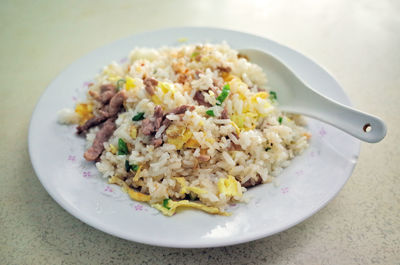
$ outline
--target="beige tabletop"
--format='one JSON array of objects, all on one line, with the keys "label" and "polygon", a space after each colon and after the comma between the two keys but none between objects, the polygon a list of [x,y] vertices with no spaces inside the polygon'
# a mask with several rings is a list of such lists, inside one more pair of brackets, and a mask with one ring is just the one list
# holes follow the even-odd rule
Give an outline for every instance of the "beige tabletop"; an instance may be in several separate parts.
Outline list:
[{"label": "beige tabletop", "polygon": [[[28,1],[5,0],[0,2],[0,127],[1,172],[0,180],[0,264],[400,264],[400,126],[400,1],[347,1],[343,0],[321,1],[200,1],[173,0],[169,1]],[[212,26],[238,30],[256,34],[272,39],[299,51],[310,57],[330,71],[342,85],[356,107],[383,118],[389,127],[386,139],[377,144],[362,144],[359,160],[352,176],[338,196],[319,212],[300,224],[288,230],[261,240],[235,246],[209,249],[170,249],[137,244],[108,235],[81,222],[62,209],[47,193],[38,180],[31,166],[27,145],[28,127],[33,108],[46,87],[67,65],[92,50],[116,40],[139,32],[173,26]]]}]

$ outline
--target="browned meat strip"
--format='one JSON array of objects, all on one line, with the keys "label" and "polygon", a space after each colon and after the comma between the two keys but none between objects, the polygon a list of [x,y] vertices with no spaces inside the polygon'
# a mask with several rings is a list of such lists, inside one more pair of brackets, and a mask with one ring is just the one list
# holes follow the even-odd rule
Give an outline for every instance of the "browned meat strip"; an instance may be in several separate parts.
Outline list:
[{"label": "browned meat strip", "polygon": [[197,157],[197,160],[200,162],[205,162],[209,161],[211,157],[208,155],[199,155],[199,157]]},{"label": "browned meat strip", "polygon": [[182,105],[174,109],[168,113],[167,112],[167,116],[169,114],[174,114],[178,115],[179,114],[183,114],[188,110],[192,111],[196,108],[193,106],[186,105]]},{"label": "browned meat strip", "polygon": [[155,108],[154,115],[155,120],[154,121],[154,125],[156,132],[161,126],[161,125],[163,118],[163,111],[161,106],[157,105]]},{"label": "browned meat strip", "polygon": [[154,89],[155,86],[157,86],[158,82],[156,79],[151,78],[147,78],[143,80],[145,87],[146,90],[151,96],[155,94]]},{"label": "browned meat strip", "polygon": [[102,110],[100,112],[103,116],[110,117],[111,117],[117,114],[120,110],[122,106],[126,96],[124,92],[122,91],[120,91],[112,97],[108,105]]},{"label": "browned meat strip", "polygon": [[89,161],[94,161],[100,156],[104,149],[104,147],[103,143],[109,139],[113,133],[116,128],[116,126],[114,122],[115,118],[110,118],[104,123],[102,127],[97,133],[95,137],[94,141],[92,145],[84,154],[84,158]]},{"label": "browned meat strip", "polygon": [[203,93],[201,91],[197,91],[194,96],[193,99],[200,105],[207,106],[205,107],[209,107],[212,105],[206,101],[205,100]]},{"label": "browned meat strip", "polygon": [[169,112],[165,114],[163,118],[162,123],[161,125],[165,126],[167,129],[169,126],[173,122],[166,117],[168,114],[173,114],[177,115],[184,114],[188,108],[191,112],[192,111],[196,108],[193,106],[185,105],[181,105],[181,106],[176,108]]},{"label": "browned meat strip", "polygon": [[224,109],[221,113],[221,114],[220,118],[223,119],[229,119],[228,112],[226,108],[224,108]]},{"label": "browned meat strip", "polygon": [[78,134],[85,133],[91,128],[100,124],[103,122],[107,119],[107,117],[102,115],[103,116],[96,116],[92,118],[87,121],[82,125],[77,127],[77,132]]},{"label": "browned meat strip", "polygon": [[222,66],[220,66],[216,68],[221,72],[223,72],[228,73],[232,71],[231,67],[227,66],[226,67]]},{"label": "browned meat strip", "polygon": [[154,131],[155,133],[155,130],[154,123],[148,118],[147,118],[143,120],[141,126],[141,130],[144,135],[151,135]]},{"label": "browned meat strip", "polygon": [[[186,110],[194,110],[194,106],[183,105],[169,112],[164,115],[163,111],[161,106],[157,105],[154,110],[154,115],[152,119],[148,118],[144,119],[141,124],[141,131],[144,135],[153,136],[158,131],[161,126],[165,126],[165,129],[169,127],[169,126],[172,122],[172,121],[165,117],[169,114],[175,114],[177,115],[185,113]],[[163,144],[162,137],[160,138],[156,138],[158,139],[153,138],[151,143],[156,147],[157,147]],[[165,133],[164,129],[163,135]]]},{"label": "browned meat strip", "polygon": [[161,106],[157,105],[156,105],[154,110],[153,121],[149,118],[144,119],[142,122],[141,126],[141,130],[144,135],[150,135],[154,133],[161,127],[164,117],[163,111]]},{"label": "browned meat strip", "polygon": [[257,178],[256,180],[252,179],[252,178],[246,181],[245,183],[241,184],[242,186],[247,188],[252,187],[258,185],[262,183],[262,178],[258,175],[257,174]]},{"label": "browned meat strip", "polygon": [[116,115],[120,110],[123,105],[123,103],[125,99],[125,93],[122,91],[120,91],[111,98],[108,109],[108,116],[110,117]]},{"label": "browned meat strip", "polygon": [[102,85],[100,88],[100,100],[103,104],[107,104],[114,96],[117,92],[116,88],[115,86],[111,84],[106,84],[108,85]]},{"label": "browned meat strip", "polygon": [[191,112],[192,111],[196,108],[193,106],[185,105],[181,105],[181,106],[176,108],[169,112],[164,115],[164,120],[163,118],[162,125],[164,125],[167,129],[169,126],[173,122],[166,117],[168,114],[176,114],[174,115],[184,114],[188,108]]},{"label": "browned meat strip", "polygon": [[88,91],[89,95],[93,97],[96,100],[102,103],[103,104],[107,104],[110,100],[116,93],[116,88],[115,86],[111,84],[106,84],[108,85],[102,85],[100,88],[100,94],[91,90]]},{"label": "browned meat strip", "polygon": [[162,121],[162,125],[166,127],[167,129],[169,127],[172,122],[172,120],[170,120],[167,118],[166,118]]},{"label": "browned meat strip", "polygon": [[[82,125],[77,127],[77,133],[79,134],[86,133],[89,129],[102,123],[109,118],[110,118],[116,115],[120,110],[123,105],[123,101],[125,100],[125,96],[124,92],[121,91],[114,95],[110,101],[108,105],[103,106],[99,111],[100,115],[92,118],[87,121]],[[107,89],[103,89],[104,92]],[[110,92],[110,89],[106,91]],[[110,87],[113,85],[109,85]]]}]

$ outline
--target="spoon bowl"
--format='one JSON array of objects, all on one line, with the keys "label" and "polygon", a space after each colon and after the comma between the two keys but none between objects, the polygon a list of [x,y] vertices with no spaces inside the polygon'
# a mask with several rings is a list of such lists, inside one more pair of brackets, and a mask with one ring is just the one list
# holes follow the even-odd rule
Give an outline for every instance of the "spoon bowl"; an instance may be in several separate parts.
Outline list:
[{"label": "spoon bowl", "polygon": [[385,136],[387,131],[385,123],[377,117],[362,112],[333,100],[321,94],[309,86],[296,75],[290,68],[273,56],[257,49],[241,49],[240,54],[246,55],[252,63],[259,65],[267,74],[269,83],[277,93],[278,100],[280,109],[287,112],[300,114],[314,118],[327,123],[365,142],[374,143],[381,141]]}]

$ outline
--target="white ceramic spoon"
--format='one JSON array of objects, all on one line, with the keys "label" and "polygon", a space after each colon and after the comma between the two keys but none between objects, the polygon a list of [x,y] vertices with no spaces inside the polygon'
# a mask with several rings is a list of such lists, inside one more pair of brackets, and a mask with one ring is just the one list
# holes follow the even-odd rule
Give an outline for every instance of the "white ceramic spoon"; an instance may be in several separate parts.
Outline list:
[{"label": "white ceramic spoon", "polygon": [[381,141],[386,136],[386,126],[382,120],[373,116],[359,111],[328,98],[309,87],[284,64],[274,57],[262,51],[254,49],[241,49],[240,54],[246,55],[250,61],[259,65],[267,73],[267,77],[273,89],[277,91],[278,100],[280,109],[286,112],[296,113],[312,117],[332,125],[353,136],[363,141],[373,143]]}]

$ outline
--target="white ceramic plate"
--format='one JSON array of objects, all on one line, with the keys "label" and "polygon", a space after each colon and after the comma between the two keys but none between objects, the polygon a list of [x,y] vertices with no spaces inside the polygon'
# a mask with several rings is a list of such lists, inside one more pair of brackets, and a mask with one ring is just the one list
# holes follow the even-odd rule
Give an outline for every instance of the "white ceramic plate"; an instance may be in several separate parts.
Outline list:
[{"label": "white ceramic plate", "polygon": [[184,37],[191,43],[219,43],[225,40],[235,49],[248,48],[258,48],[276,56],[293,70],[312,87],[318,89],[321,93],[350,106],[349,100],[338,83],[326,71],[309,59],[297,52],[265,38],[234,31],[211,28],[173,28],[139,34],[116,42],[92,52],[73,63],[52,82],[42,96],[36,107],[32,117],[29,132],[29,150],[33,166],[40,181],[51,196],[67,211],[82,221],[104,232],[126,239],[147,244],[171,247],[209,247],[230,245],[250,241],[271,235],[289,228],[308,218],[322,208],[337,194],[351,174],[357,160],[360,144],[358,140],[330,126],[308,118],[308,126],[313,136],[308,150],[291,163],[278,178],[279,186],[271,184],[261,185],[248,191],[248,195],[251,199],[248,204],[240,204],[228,209],[234,213],[229,217],[209,215],[199,211],[188,210],[168,218],[149,206],[131,200],[116,186],[107,184],[105,180],[100,178],[94,165],[85,161],[82,156],[84,149],[84,140],[76,136],[74,126],[61,126],[56,122],[58,110],[66,107],[73,108],[78,97],[84,98],[86,86],[102,67],[113,61],[124,61],[130,50],[137,46],[148,47],[172,46],[181,45],[177,39]]}]

